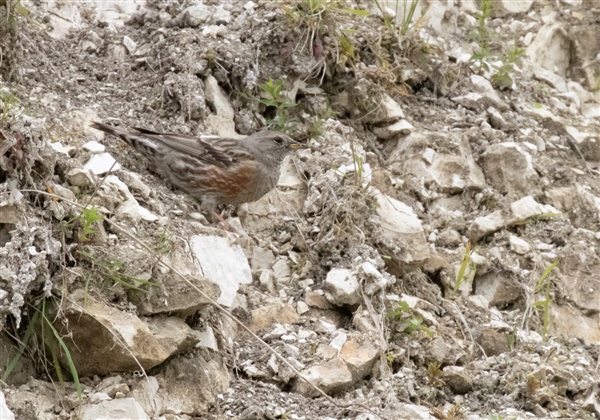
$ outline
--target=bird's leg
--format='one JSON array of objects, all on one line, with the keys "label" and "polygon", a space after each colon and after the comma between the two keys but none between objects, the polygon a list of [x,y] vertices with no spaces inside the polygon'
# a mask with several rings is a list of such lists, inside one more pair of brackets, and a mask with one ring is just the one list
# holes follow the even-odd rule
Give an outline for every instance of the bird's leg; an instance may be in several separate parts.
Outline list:
[{"label": "bird's leg", "polygon": [[222,223],[225,229],[226,230],[235,233],[237,233],[237,230],[230,224],[218,213],[214,210],[211,210],[211,214]]}]

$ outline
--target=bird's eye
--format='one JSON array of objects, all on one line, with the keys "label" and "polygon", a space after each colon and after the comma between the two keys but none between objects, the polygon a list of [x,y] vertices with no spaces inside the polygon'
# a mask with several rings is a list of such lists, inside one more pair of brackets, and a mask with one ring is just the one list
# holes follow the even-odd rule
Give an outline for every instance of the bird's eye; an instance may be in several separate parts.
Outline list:
[{"label": "bird's eye", "polygon": [[284,143],[284,139],[280,137],[276,137],[272,140],[277,144],[280,145]]}]

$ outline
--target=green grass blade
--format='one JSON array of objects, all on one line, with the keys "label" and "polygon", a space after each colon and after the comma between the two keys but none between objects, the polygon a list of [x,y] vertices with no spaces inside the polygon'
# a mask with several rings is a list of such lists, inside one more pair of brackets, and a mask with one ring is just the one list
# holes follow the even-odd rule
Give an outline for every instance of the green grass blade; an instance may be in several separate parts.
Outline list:
[{"label": "green grass blade", "polygon": [[4,373],[1,379],[4,383],[10,375],[18,362],[23,355],[29,341],[33,333],[35,325],[38,320],[39,312],[35,311],[33,316],[27,327],[23,340],[19,343],[19,347],[18,352],[11,360],[7,365]]}]

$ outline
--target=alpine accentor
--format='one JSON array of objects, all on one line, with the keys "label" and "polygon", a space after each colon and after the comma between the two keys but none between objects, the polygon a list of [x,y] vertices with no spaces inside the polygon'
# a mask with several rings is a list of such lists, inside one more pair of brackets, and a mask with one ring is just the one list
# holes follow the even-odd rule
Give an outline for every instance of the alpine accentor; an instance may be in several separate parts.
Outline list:
[{"label": "alpine accentor", "polygon": [[126,130],[101,123],[95,122],[90,125],[94,128],[119,137],[147,158],[150,162],[152,170],[160,175],[173,185],[199,201],[203,210],[215,211],[216,206],[223,204],[237,205],[258,200],[276,186],[280,173],[280,167],[283,159],[290,149],[299,149],[307,147],[280,133],[266,130],[256,133],[241,140],[230,139],[207,135],[196,138],[184,135],[154,132],[146,129],[136,128]]}]

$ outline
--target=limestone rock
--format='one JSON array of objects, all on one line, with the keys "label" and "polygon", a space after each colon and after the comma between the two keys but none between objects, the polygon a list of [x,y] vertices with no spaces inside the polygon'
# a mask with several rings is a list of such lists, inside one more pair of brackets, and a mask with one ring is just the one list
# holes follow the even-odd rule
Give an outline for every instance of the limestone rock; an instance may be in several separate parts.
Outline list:
[{"label": "limestone rock", "polygon": [[465,394],[473,389],[473,380],[471,376],[465,367],[451,366],[446,366],[443,370],[443,375],[442,377],[444,381],[450,388],[454,392],[458,394]]},{"label": "limestone rock", "polygon": [[345,269],[332,269],[327,275],[324,286],[326,293],[325,295],[330,302],[338,306],[348,305],[353,306],[359,304],[362,300],[359,294],[360,288],[357,278],[353,274],[351,270]]},{"label": "limestone rock", "polygon": [[[112,372],[134,370],[139,368],[138,362],[145,369],[149,369],[161,363],[169,357],[169,351],[163,347],[150,330],[147,325],[134,315],[124,313],[89,296],[85,297],[82,291],[76,291],[71,297],[68,305],[61,313],[65,323],[56,323],[55,328],[62,334],[66,334],[64,325],[68,325],[68,338],[64,339],[65,344],[69,347],[70,353],[80,375],[105,374]],[[62,364],[67,365],[66,359]],[[62,353],[57,349],[58,355]]]},{"label": "limestone rock", "polygon": [[126,418],[130,419],[149,420],[150,418],[139,403],[134,398],[121,398],[102,402],[98,404],[86,404],[81,407],[81,420],[95,420],[100,419],[113,420],[117,420]]},{"label": "limestone rock", "polygon": [[158,377],[161,385],[157,392],[157,400],[162,402],[163,410],[170,410],[189,415],[200,412],[204,412],[216,402],[217,394],[223,393],[229,385],[230,378],[226,366],[216,357],[210,360],[197,351],[190,355],[172,358],[166,363]]},{"label": "limestone rock", "polygon": [[569,66],[570,46],[570,40],[563,23],[548,23],[541,28],[525,52],[535,63],[548,70],[553,71],[557,68],[557,74],[563,78],[566,74]]},{"label": "limestone rock", "polygon": [[476,277],[476,294],[484,296],[491,306],[497,306],[502,307],[511,304],[521,297],[522,291],[513,275],[506,271],[493,271]]},{"label": "limestone rock", "polygon": [[2,418],[2,419],[9,420],[15,420],[15,417],[13,413],[8,407],[6,404],[4,393],[0,390],[0,414]]},{"label": "limestone rock", "polygon": [[366,337],[352,336],[343,346],[340,353],[340,356],[345,363],[352,374],[354,380],[357,381],[368,375],[370,375],[373,367],[379,355],[380,349],[375,345],[375,341]]},{"label": "limestone rock", "polygon": [[251,269],[240,245],[233,245],[225,238],[218,236],[211,236],[195,235],[190,238],[191,246],[200,271],[206,279],[218,285],[221,290],[221,295],[216,302],[227,307],[231,307],[240,284],[248,284],[252,282]]},{"label": "limestone rock", "polygon": [[[320,388],[327,394],[334,394],[340,392],[351,385],[353,381],[352,374],[346,364],[341,359],[335,358],[327,362],[312,366],[300,372],[302,376],[312,383]],[[298,378],[292,390],[308,397],[315,397],[320,395],[317,391],[304,381]]]},{"label": "limestone rock", "polygon": [[393,198],[386,196],[380,192],[376,192],[375,197],[378,204],[377,213],[381,219],[381,224],[384,238],[396,244],[404,244],[401,255],[396,256],[401,262],[406,263],[422,262],[428,258],[430,253],[429,248],[421,222],[417,216],[411,208],[405,204]]},{"label": "limestone rock", "polygon": [[509,333],[498,331],[494,328],[485,325],[475,336],[476,341],[481,347],[481,348],[487,357],[491,357],[511,351],[509,340]]},{"label": "limestone rock", "polygon": [[500,192],[522,196],[530,194],[539,178],[533,167],[532,157],[524,147],[516,143],[499,143],[488,147],[483,156],[484,162],[483,167],[483,171],[488,182]]},{"label": "limestone rock", "polygon": [[498,17],[503,17],[511,15],[524,14],[528,12],[534,2],[533,0],[498,0],[491,3],[492,7],[492,16],[497,18]]},{"label": "limestone rock", "polygon": [[267,328],[275,323],[280,324],[290,324],[298,321],[299,317],[292,305],[284,304],[276,304],[256,309],[252,311],[252,324],[250,328],[255,332],[262,330]]}]

